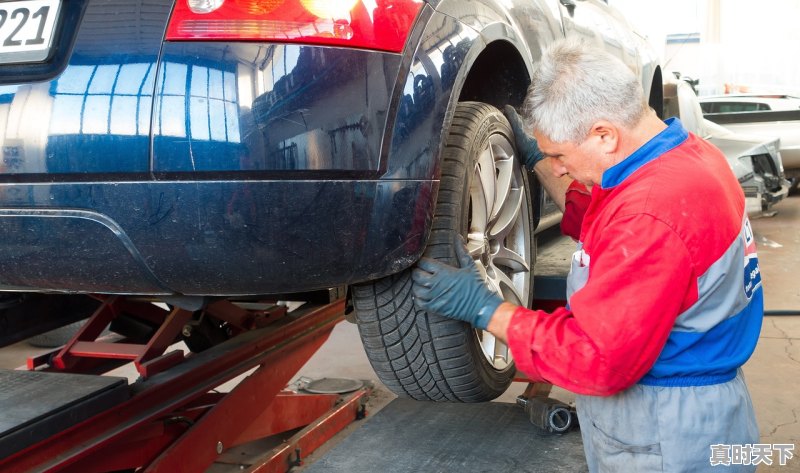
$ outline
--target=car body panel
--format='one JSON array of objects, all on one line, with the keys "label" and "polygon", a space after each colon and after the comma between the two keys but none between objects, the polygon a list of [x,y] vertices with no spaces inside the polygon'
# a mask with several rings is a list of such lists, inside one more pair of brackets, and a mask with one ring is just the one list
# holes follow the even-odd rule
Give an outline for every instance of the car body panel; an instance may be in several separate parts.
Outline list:
[{"label": "car body panel", "polygon": [[[796,119],[782,120],[771,120],[769,116],[763,118],[770,119],[766,121],[735,123],[725,123],[721,125],[735,133],[741,133],[746,135],[763,137],[776,136],[780,137],[780,151],[786,175],[795,178],[800,177],[800,113],[797,113]],[[739,117],[744,120],[750,120],[746,117]],[[776,112],[763,112],[771,114]],[[716,117],[711,119],[716,120]]]},{"label": "car body panel", "polygon": [[[153,169],[155,173],[228,171],[345,171],[350,175],[359,174],[363,177],[377,177],[381,151],[381,140],[389,113],[390,99],[401,61],[400,55],[362,50],[262,43],[170,42],[164,44],[154,110]],[[342,102],[348,105],[343,111]]]},{"label": "car body panel", "polygon": [[[26,85],[54,102],[74,100],[78,105],[64,108],[57,125],[70,128],[64,136],[45,132],[49,152],[9,151],[12,137],[5,133],[6,164],[0,186],[0,204],[4,241],[18,241],[23,247],[0,248],[0,289],[19,290],[155,294],[230,295],[304,291],[373,279],[402,270],[418,258],[424,248],[437,186],[431,148],[398,161],[407,174],[399,179],[379,179],[384,131],[394,106],[389,100],[404,62],[401,55],[344,48],[235,43],[166,43],[160,71],[155,81],[158,54],[171,3],[165,1],[159,33],[143,30],[152,40],[150,57],[141,54],[146,45],[136,44],[137,57],[110,54],[88,22],[79,35],[72,65],[49,85]],[[253,71],[252,64],[264,50],[282,50],[281,63],[285,68],[287,56],[296,58],[295,65],[265,80],[264,70]],[[433,114],[434,103],[417,95],[416,114],[399,116],[398,129],[419,127],[422,117]],[[150,153],[150,104],[157,90],[151,158]],[[200,110],[214,110],[208,114],[204,131],[193,120]],[[68,269],[94,254],[103,264],[85,263],[82,271]],[[329,97],[333,89],[354,106],[347,109]],[[132,96],[147,107],[115,107]],[[34,101],[24,96],[30,110],[30,129],[35,129]],[[300,144],[292,157],[284,151],[289,140]],[[427,130],[437,130],[430,142],[438,140],[439,129],[430,117]],[[57,253],[70,265],[48,264]],[[22,96],[16,90],[8,105],[16,106]],[[95,94],[111,105],[97,108]],[[46,215],[29,214],[39,208],[47,210]],[[125,60],[138,65],[134,68],[120,66]],[[86,9],[89,18],[100,1]]]},{"label": "car body panel", "polygon": [[[522,101],[532,67],[546,45],[565,34],[563,19],[571,14],[556,0],[510,2],[497,0],[429,2],[421,9],[401,54],[354,48],[256,42],[163,42],[173,0],[76,0],[61,32],[74,32],[74,41],[61,44],[53,60],[63,56],[68,64],[50,69],[46,81],[35,82],[18,66],[2,65],[3,71],[18,73],[17,82],[0,86],[0,139],[4,155],[0,168],[0,241],[11,242],[0,246],[0,290],[228,296],[296,292],[373,280],[405,270],[421,256],[427,240],[436,198],[444,140],[459,100],[484,100],[499,106]],[[508,51],[516,69],[508,76],[505,63],[483,71],[499,78],[502,89],[489,98],[466,89],[476,81],[469,73],[498,50]],[[639,74],[647,92],[652,84],[654,65],[639,65],[641,43],[626,35],[618,45]],[[608,46],[604,34],[625,27],[618,16],[597,0],[578,3],[603,13],[598,42]]]},{"label": "car body panel", "polygon": [[[0,144],[3,150],[3,160],[0,164],[0,179],[22,174],[46,174],[47,181],[57,175],[125,173],[128,177],[147,172],[149,167],[150,108],[152,103],[154,77],[164,29],[170,12],[170,3],[150,2],[139,16],[138,27],[130,28],[130,17],[120,13],[131,8],[128,1],[114,0],[107,2],[86,2],[81,24],[64,70],[49,81],[0,86]],[[62,17],[62,22],[68,22],[71,17]]]},{"label": "car body panel", "polygon": [[[402,269],[422,252],[427,214],[412,211],[428,203],[437,190],[437,183],[428,181],[391,182],[375,181],[303,181],[277,180],[240,182],[232,181],[69,183],[17,185],[13,187],[29,198],[23,205],[0,208],[0,241],[13,242],[0,245],[0,287],[9,290],[35,289],[53,291],[157,294],[218,295],[242,295],[296,291],[300,280],[307,291],[362,281]],[[0,184],[0,193],[10,185]]]},{"label": "car body panel", "polygon": [[439,179],[439,160],[443,147],[443,140],[457,102],[450,98],[456,93],[456,74],[469,63],[468,52],[479,37],[477,33],[446,14],[434,12],[427,23],[411,59],[399,77],[392,108],[396,118],[389,123],[384,138],[388,147],[381,178],[392,180],[417,179]]},{"label": "car body panel", "polygon": [[528,52],[522,56],[529,68],[541,55],[542,48],[551,41],[564,36],[560,13],[557,2],[541,1],[515,2],[505,2],[494,0],[483,0],[471,2],[465,2],[457,0],[442,0],[436,7],[437,11],[452,17],[475,32],[480,34],[485,44],[500,40],[508,41],[517,46],[520,51]]}]

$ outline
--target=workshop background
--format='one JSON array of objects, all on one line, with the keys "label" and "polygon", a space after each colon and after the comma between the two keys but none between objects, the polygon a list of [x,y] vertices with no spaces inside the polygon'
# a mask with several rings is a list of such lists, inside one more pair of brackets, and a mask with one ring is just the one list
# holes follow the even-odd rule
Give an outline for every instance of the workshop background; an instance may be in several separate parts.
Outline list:
[{"label": "workshop background", "polygon": [[763,2],[754,2],[746,0],[678,0],[664,1],[610,0],[609,4],[620,10],[639,32],[644,33],[659,54],[665,71],[675,71],[700,81],[698,93],[702,95],[722,94],[726,83],[749,88],[749,92],[782,93],[800,96],[800,63],[797,59],[797,53],[800,49],[800,31],[797,27],[797,20],[800,16],[800,0],[771,0]]}]

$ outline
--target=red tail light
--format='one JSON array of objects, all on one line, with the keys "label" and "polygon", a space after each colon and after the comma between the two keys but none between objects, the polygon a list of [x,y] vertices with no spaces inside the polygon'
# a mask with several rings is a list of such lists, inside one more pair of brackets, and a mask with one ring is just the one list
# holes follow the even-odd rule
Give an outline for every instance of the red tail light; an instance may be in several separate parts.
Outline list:
[{"label": "red tail light", "polygon": [[402,51],[407,36],[423,4],[422,0],[177,0],[166,34],[166,39],[171,41],[194,40],[267,41],[346,46],[397,52]]}]

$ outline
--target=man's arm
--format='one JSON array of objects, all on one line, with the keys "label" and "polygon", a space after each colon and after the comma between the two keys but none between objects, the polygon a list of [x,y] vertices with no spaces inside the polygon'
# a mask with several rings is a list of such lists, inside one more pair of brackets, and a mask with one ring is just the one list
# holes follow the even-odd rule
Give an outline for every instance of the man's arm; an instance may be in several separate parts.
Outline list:
[{"label": "man's arm", "polygon": [[562,214],[565,210],[565,200],[567,190],[574,180],[567,175],[557,176],[553,173],[551,161],[554,158],[545,158],[535,164],[533,170],[537,178],[544,189],[562,212]]},{"label": "man's arm", "polygon": [[559,209],[564,213],[565,207],[565,195],[573,179],[566,175],[558,177],[552,167],[552,158],[547,158],[539,148],[536,139],[526,132],[522,119],[512,106],[506,105],[504,109],[504,113],[511,126],[514,136],[518,161],[534,172],[546,191],[555,202]]},{"label": "man's arm", "polygon": [[490,319],[487,329],[501,339],[506,339],[518,368],[535,381],[543,380],[577,393],[603,396],[612,395],[632,385],[651,369],[661,352],[676,319],[688,298],[696,297],[696,277],[688,251],[679,236],[667,225],[650,215],[633,215],[620,219],[604,231],[600,241],[595,241],[597,251],[591,255],[591,274],[585,286],[573,294],[569,308],[560,308],[551,313],[502,304],[495,309],[498,320]]},{"label": "man's arm", "polygon": [[567,175],[559,177],[554,173],[551,163],[552,159],[545,156],[539,148],[536,139],[526,132],[522,119],[512,106],[506,105],[504,109],[504,113],[513,131],[516,148],[516,156],[519,162],[535,173],[539,181],[562,212],[565,208],[565,196],[567,189],[573,180]]},{"label": "man's arm", "polygon": [[507,344],[508,338],[507,332],[512,318],[519,306],[504,301],[496,310],[493,315],[488,324],[487,330],[495,336],[499,340]]},{"label": "man's arm", "polygon": [[590,276],[585,286],[574,293],[570,300],[571,309],[559,308],[551,313],[519,307],[505,302],[489,290],[463,245],[463,241],[455,242],[461,268],[456,268],[437,261],[423,258],[413,272],[415,303],[422,309],[467,322],[492,333],[507,344],[519,369],[535,381],[543,380],[581,394],[608,396],[627,388],[640,379],[655,363],[685,302],[697,297],[696,277],[690,256],[682,240],[669,225],[648,214],[636,214],[622,217],[607,227],[593,244]]}]

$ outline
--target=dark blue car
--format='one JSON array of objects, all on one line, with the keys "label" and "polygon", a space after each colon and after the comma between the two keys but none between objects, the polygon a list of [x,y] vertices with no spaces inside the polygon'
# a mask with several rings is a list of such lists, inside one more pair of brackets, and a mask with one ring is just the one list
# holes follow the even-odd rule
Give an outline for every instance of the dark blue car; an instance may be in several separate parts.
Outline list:
[{"label": "dark blue car", "polygon": [[655,60],[621,16],[599,0],[425,0],[15,0],[0,2],[0,280],[2,309],[20,302],[30,293],[131,294],[200,308],[209,296],[239,299],[278,294],[301,300],[308,291],[348,285],[366,351],[379,375],[393,391],[420,399],[475,401],[491,398],[504,391],[515,371],[507,349],[487,333],[416,310],[410,297],[409,268],[422,254],[453,261],[452,236],[463,234],[489,285],[515,303],[531,304],[536,225],[541,218],[541,193],[532,177],[514,159],[513,136],[499,108],[520,105],[529,85],[531,67],[548,43],[565,36],[580,36],[604,45],[638,73],[654,108],[661,110],[661,72]]}]

